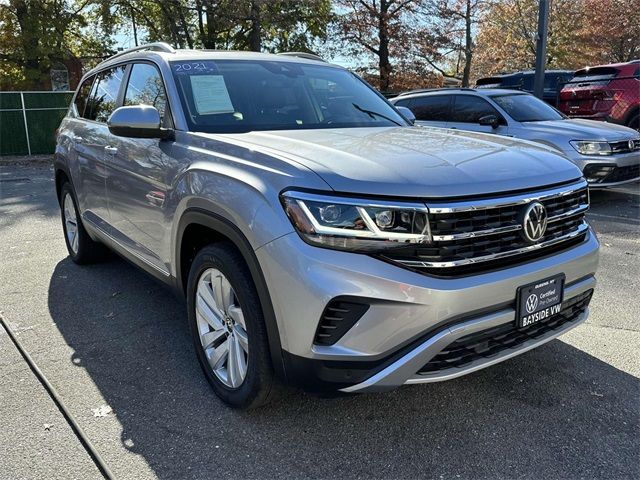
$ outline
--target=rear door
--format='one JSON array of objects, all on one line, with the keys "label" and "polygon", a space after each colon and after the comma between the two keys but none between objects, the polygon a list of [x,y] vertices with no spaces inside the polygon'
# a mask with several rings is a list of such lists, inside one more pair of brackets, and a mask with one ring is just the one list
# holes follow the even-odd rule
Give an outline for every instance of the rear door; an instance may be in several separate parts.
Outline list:
[{"label": "rear door", "polygon": [[[459,95],[453,95],[453,105],[449,123],[448,124],[449,128],[480,132],[507,135],[507,123],[503,116],[485,99],[476,95]],[[480,118],[490,115],[496,116],[500,122],[500,126],[496,129],[489,125],[479,125]]]},{"label": "rear door", "polygon": [[75,148],[78,153],[78,183],[76,190],[79,200],[83,218],[107,232],[109,231],[109,212],[107,203],[105,157],[109,134],[106,121],[110,114],[118,105],[120,90],[124,73],[124,66],[117,66],[98,73],[92,85],[91,92],[83,110],[82,126],[77,129],[74,135]]},{"label": "rear door", "polygon": [[[168,249],[171,224],[166,214],[167,198],[171,179],[175,178],[179,162],[170,154],[173,146],[173,141],[154,139],[117,137],[110,134],[109,143],[111,150],[105,159],[108,172],[107,187],[110,214],[114,238],[148,264],[165,273],[169,255]],[[127,82],[123,95],[123,105],[151,105],[158,109],[165,127],[173,128],[166,96],[166,92],[160,72],[154,64],[145,62],[131,64]]]},{"label": "rear door", "polygon": [[[450,111],[451,95],[444,95],[430,95],[411,98],[408,106],[412,111],[416,118],[416,124],[425,126],[447,128],[447,121]],[[396,105],[402,105],[402,104],[396,101]]]}]

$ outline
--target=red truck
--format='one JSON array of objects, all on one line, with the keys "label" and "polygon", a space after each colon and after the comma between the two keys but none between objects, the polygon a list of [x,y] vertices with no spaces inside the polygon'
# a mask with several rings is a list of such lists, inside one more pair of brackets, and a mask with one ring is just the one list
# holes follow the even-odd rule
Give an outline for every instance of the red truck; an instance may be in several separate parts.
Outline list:
[{"label": "red truck", "polygon": [[561,90],[558,108],[569,117],[608,121],[630,127],[640,131],[640,60],[635,60],[631,62],[589,67],[576,71],[572,79]]}]

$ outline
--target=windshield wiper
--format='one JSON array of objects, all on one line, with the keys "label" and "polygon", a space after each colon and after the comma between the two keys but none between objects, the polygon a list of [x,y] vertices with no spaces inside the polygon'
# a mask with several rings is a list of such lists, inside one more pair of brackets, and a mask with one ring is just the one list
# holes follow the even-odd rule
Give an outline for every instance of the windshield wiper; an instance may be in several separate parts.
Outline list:
[{"label": "windshield wiper", "polygon": [[353,107],[357,109],[359,111],[363,113],[368,114],[371,118],[375,118],[375,116],[385,119],[399,126],[402,126],[402,124],[385,115],[378,112],[362,108],[362,107],[355,103],[352,103]]}]

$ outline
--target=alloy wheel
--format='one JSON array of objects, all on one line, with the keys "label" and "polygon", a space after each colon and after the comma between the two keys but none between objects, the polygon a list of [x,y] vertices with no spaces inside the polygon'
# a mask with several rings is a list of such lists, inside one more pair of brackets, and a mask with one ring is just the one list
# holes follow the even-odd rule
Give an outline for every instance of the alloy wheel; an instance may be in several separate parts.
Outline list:
[{"label": "alloy wheel", "polygon": [[196,320],[201,346],[212,370],[219,380],[226,386],[232,388],[238,388],[243,382],[247,373],[249,346],[244,316],[236,295],[229,281],[223,273],[214,268],[209,268],[202,273],[198,281],[196,293]]},{"label": "alloy wheel", "polygon": [[78,233],[77,216],[74,202],[70,193],[66,193],[64,198],[63,205],[64,220],[67,239],[71,249],[74,254],[78,254],[78,243],[79,245]]}]

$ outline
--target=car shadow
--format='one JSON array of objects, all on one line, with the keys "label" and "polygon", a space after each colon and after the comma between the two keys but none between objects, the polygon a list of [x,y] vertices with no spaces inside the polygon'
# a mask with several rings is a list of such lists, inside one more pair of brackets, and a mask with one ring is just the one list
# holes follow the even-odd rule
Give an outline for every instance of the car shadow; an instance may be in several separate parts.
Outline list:
[{"label": "car shadow", "polygon": [[478,478],[549,476],[555,478],[599,477],[620,478],[637,474],[638,395],[640,387],[638,379],[558,340],[520,357],[466,377],[443,383],[405,387],[389,393],[322,398],[295,391],[275,404],[249,412],[234,411],[221,403],[209,388],[196,361],[185,318],[185,307],[168,290],[120,259],[82,268],[65,259],[58,263],[49,283],[48,305],[53,321],[74,353],[68,361],[85,370],[113,410],[122,427],[121,440],[127,449],[142,457],[159,478],[227,478],[306,477],[413,478],[417,477]]}]

